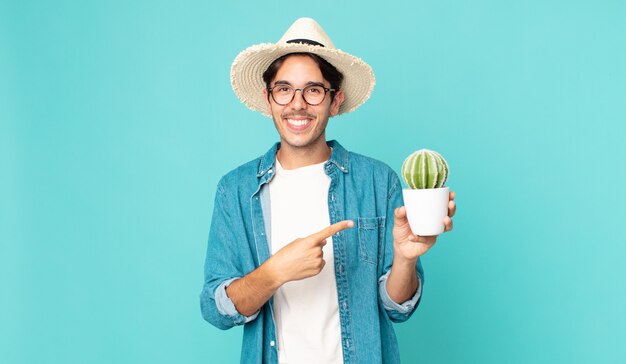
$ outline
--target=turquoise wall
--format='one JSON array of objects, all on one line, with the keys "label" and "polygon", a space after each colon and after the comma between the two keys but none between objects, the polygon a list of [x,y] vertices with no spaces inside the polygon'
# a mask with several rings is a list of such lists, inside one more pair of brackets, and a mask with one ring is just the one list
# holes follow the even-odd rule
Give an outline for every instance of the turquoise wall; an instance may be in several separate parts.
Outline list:
[{"label": "turquoise wall", "polygon": [[216,183],[222,174],[264,152],[277,138],[271,121],[242,107],[229,86],[229,66],[237,53],[252,44],[277,40],[297,16],[313,16],[323,25],[338,47],[368,60],[379,80],[371,100],[356,112],[331,120],[327,135],[352,150],[381,159],[398,171],[406,154],[423,147],[441,151],[452,167],[448,185],[457,192],[458,212],[453,233],[445,234],[423,260],[427,278],[421,307],[409,322],[396,326],[405,363],[626,363],[626,316],[624,207],[626,110],[626,3],[622,1],[535,0],[413,1],[222,2],[198,1],[15,1],[0,1],[0,363],[237,363],[242,330],[219,331],[201,319],[198,302],[206,241]]}]

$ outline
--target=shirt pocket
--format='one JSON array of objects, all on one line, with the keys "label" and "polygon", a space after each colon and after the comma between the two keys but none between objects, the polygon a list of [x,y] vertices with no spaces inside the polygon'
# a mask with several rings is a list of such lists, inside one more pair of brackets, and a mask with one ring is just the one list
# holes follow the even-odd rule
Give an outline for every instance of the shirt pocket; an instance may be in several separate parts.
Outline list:
[{"label": "shirt pocket", "polygon": [[376,265],[378,261],[379,251],[381,244],[384,240],[385,230],[385,217],[376,217],[372,218],[357,218],[359,249],[360,260],[365,262]]}]

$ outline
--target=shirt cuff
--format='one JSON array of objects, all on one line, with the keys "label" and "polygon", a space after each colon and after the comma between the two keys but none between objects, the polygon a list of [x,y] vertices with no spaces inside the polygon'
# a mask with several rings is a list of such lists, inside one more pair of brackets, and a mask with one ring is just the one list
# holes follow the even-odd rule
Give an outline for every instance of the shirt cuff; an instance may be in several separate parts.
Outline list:
[{"label": "shirt cuff", "polygon": [[231,279],[230,279],[223,282],[218,286],[215,292],[215,300],[217,308],[220,314],[229,317],[233,320],[235,324],[244,324],[253,320],[257,317],[260,311],[257,312],[250,316],[245,316],[239,313],[231,299],[230,299],[226,293],[226,288],[234,281],[241,277],[236,277]]},{"label": "shirt cuff", "polygon": [[418,287],[416,292],[414,296],[410,299],[400,304],[397,303],[391,299],[388,293],[386,286],[387,280],[391,271],[389,271],[379,278],[379,293],[382,302],[385,309],[389,311],[396,311],[400,313],[405,314],[410,312],[414,309],[417,304],[421,295],[422,289],[422,282],[421,278],[419,274],[417,275],[418,281]]}]

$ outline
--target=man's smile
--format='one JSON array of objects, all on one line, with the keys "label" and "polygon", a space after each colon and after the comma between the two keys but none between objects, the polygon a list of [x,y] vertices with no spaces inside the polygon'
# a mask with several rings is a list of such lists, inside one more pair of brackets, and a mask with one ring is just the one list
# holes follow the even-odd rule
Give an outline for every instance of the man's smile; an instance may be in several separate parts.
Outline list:
[{"label": "man's smile", "polygon": [[284,115],[282,118],[285,122],[288,128],[293,131],[298,132],[305,130],[311,125],[313,120],[315,120],[315,117],[311,115]]},{"label": "man's smile", "polygon": [[292,125],[293,126],[302,126],[306,124],[308,124],[309,120],[307,119],[286,119],[288,123]]}]

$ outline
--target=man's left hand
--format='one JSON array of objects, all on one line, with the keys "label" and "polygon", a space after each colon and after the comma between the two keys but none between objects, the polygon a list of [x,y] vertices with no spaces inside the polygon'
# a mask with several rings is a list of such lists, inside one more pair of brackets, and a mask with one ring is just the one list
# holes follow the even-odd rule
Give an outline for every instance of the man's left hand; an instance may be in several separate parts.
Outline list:
[{"label": "man's left hand", "polygon": [[[395,258],[401,258],[406,260],[413,261],[428,251],[436,242],[438,236],[418,236],[413,234],[409,225],[406,215],[406,208],[403,206],[395,210],[394,226],[393,230],[394,242],[394,254]],[[452,230],[453,226],[452,218],[456,211],[456,205],[454,201],[455,195],[454,191],[449,194],[448,215],[444,220],[445,232]]]}]

